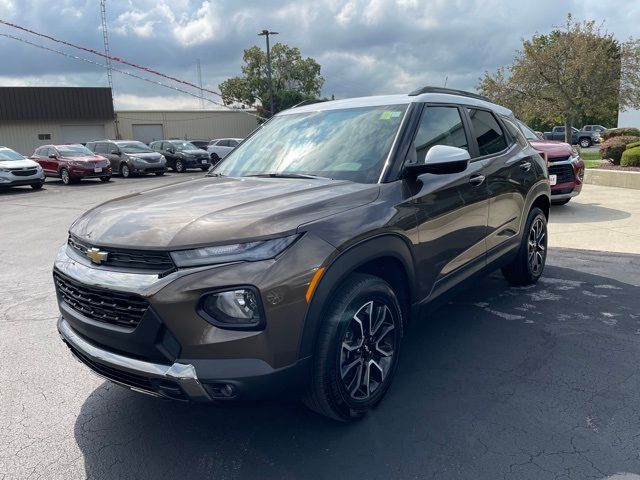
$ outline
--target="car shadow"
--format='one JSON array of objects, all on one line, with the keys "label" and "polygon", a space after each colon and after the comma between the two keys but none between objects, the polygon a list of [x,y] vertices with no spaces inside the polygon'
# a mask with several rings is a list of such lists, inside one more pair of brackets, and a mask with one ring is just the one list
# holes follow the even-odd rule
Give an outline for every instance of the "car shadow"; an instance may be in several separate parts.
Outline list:
[{"label": "car shadow", "polygon": [[603,207],[596,203],[580,203],[571,201],[565,205],[552,205],[550,215],[550,223],[590,223],[605,222],[625,219],[630,217],[632,213],[607,207]]},{"label": "car shadow", "polygon": [[640,289],[614,280],[561,267],[549,267],[537,286],[512,288],[496,272],[411,326],[406,334],[398,374],[384,401],[364,419],[352,424],[341,424],[318,416],[297,403],[228,408],[169,402],[137,394],[105,382],[86,399],[75,423],[75,439],[84,457],[86,478],[382,478],[524,478],[543,478],[536,473],[555,471],[568,463],[584,477],[617,471],[640,471],[636,453],[640,445],[637,431],[640,406],[637,358],[640,321]]}]

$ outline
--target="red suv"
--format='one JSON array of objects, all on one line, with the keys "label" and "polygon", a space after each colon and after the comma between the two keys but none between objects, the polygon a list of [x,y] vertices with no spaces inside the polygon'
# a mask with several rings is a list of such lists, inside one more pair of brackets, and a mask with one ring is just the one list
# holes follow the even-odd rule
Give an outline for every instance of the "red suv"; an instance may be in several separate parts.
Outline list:
[{"label": "red suv", "polygon": [[65,185],[78,181],[84,178],[100,178],[101,181],[106,182],[110,180],[112,172],[109,160],[101,156],[96,155],[84,146],[80,144],[74,144],[70,145],[46,145],[38,148],[30,158],[40,164],[46,176],[59,177]]},{"label": "red suv", "polygon": [[522,130],[525,136],[534,149],[538,150],[546,157],[551,188],[551,202],[555,205],[563,205],[569,202],[571,198],[578,195],[581,191],[583,182],[585,165],[578,152],[569,144],[562,142],[541,139],[534,131],[521,122],[519,122]]}]

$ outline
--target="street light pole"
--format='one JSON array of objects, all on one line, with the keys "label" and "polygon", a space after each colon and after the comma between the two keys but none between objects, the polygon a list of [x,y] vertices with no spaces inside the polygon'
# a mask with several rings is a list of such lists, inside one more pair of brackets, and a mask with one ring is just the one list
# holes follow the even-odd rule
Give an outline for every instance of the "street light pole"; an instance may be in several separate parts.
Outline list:
[{"label": "street light pole", "polygon": [[258,33],[259,36],[266,36],[267,67],[268,85],[269,90],[270,108],[270,116],[273,116],[274,112],[273,88],[272,84],[271,63],[270,52],[269,35],[278,35],[278,32],[270,31],[266,29]]}]

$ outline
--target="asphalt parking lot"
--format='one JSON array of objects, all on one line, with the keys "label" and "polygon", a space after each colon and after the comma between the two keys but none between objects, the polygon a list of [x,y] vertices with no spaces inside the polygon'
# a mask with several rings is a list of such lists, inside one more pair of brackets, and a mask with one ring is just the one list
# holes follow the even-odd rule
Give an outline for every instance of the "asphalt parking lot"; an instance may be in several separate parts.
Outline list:
[{"label": "asphalt parking lot", "polygon": [[195,170],[193,174],[114,180],[108,184],[92,181],[66,187],[49,178],[43,190],[19,189],[0,193],[0,260],[0,479],[27,478],[154,478],[312,478],[567,479],[640,478],[640,455],[640,230],[635,229],[640,217],[640,193],[586,185],[582,195],[566,206],[551,209],[550,257],[543,279],[534,287],[510,288],[497,273],[427,317],[414,322],[405,339],[398,375],[384,402],[361,422],[350,425],[335,424],[295,404],[223,409],[168,402],[136,394],[95,377],[72,358],[56,333],[57,310],[50,272],[56,250],[65,240],[68,226],[81,212],[106,199],[203,175]]}]

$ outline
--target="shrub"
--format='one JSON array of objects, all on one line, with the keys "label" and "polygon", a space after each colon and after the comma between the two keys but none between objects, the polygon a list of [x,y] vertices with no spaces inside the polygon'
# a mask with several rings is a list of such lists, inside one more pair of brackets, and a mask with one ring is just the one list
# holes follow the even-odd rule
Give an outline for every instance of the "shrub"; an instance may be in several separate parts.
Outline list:
[{"label": "shrub", "polygon": [[640,141],[636,142],[630,143],[626,145],[626,148],[629,149],[637,147],[640,147]]},{"label": "shrub", "polygon": [[631,148],[624,151],[621,158],[620,165],[627,167],[640,167],[640,147],[634,147],[636,148]]},{"label": "shrub", "polygon": [[608,139],[601,144],[600,149],[601,158],[606,159],[610,159],[615,165],[619,165],[623,153],[626,149],[628,144],[631,144],[640,141],[640,136],[619,136]]},{"label": "shrub", "polygon": [[632,128],[628,127],[629,128],[621,128],[609,129],[601,132],[601,140],[605,141],[612,138],[624,136],[635,136],[640,137],[640,129],[636,128]]}]

